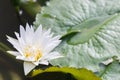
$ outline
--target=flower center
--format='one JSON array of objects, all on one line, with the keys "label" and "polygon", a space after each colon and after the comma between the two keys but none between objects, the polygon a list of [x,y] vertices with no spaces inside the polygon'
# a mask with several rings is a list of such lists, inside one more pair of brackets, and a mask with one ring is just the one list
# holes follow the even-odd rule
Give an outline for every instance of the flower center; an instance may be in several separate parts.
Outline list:
[{"label": "flower center", "polygon": [[24,49],[24,55],[25,57],[34,61],[38,61],[42,56],[42,52],[41,51],[38,47],[32,46],[26,46]]}]

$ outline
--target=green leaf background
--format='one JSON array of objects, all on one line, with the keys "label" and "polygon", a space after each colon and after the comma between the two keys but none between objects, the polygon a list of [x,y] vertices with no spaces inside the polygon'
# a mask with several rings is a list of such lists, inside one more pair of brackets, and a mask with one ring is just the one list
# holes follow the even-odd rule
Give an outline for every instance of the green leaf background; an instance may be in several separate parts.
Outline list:
[{"label": "green leaf background", "polygon": [[120,67],[119,69],[120,65],[118,61],[114,61],[114,62],[110,64],[105,68],[100,76],[102,80],[120,80],[120,75],[119,77],[120,73]]},{"label": "green leaf background", "polygon": [[[120,33],[120,13],[119,15],[120,7],[120,0],[50,0],[52,1],[48,2],[46,7],[43,7],[41,13],[38,13],[36,17],[36,21],[34,23],[36,27],[40,24],[42,24],[45,29],[47,29],[51,28],[55,35],[62,35],[62,42],[55,50],[65,56],[64,58],[60,59],[52,60],[50,63],[53,65],[63,67],[64,67],[87,68],[95,72],[103,71],[99,65],[101,63],[115,56],[119,57],[120,55],[120,37],[119,39]],[[106,76],[112,76],[112,75],[109,75],[111,70],[117,69],[115,68],[115,65],[118,67],[120,66],[115,63],[113,64],[116,64],[111,66],[114,66],[114,67],[110,68],[110,72],[108,69],[108,74],[103,74]],[[102,76],[103,80],[109,80],[109,78],[106,78]],[[114,79],[115,80],[120,80],[119,76],[118,78]],[[111,80],[113,80],[113,79],[113,77],[111,77]]]}]

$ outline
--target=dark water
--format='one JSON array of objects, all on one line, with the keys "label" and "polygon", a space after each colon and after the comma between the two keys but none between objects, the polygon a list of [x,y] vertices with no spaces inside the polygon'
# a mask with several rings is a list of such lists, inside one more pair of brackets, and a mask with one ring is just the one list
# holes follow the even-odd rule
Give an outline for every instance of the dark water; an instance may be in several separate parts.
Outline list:
[{"label": "dark water", "polygon": [[[0,42],[2,42],[8,45],[10,45],[6,39],[6,35],[13,36],[14,38],[14,31],[18,31],[17,32],[19,31],[19,26],[21,23],[18,17],[18,14],[17,14],[15,9],[13,5],[12,5],[10,0],[0,0]],[[22,64],[20,64],[15,61],[17,59],[12,59],[4,53],[0,52],[0,76],[2,76],[3,80],[13,80],[11,77],[10,72],[13,71],[13,72],[18,74],[20,78],[21,76],[22,80],[25,80],[25,76],[24,76]],[[0,79],[1,80],[1,77]]]}]

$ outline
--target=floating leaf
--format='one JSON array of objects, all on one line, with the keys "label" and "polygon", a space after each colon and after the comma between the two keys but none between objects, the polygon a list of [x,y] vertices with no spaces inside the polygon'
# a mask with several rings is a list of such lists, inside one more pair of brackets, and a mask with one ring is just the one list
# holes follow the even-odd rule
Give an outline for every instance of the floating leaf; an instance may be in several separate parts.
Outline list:
[{"label": "floating leaf", "polygon": [[[65,68],[51,67],[46,69],[46,70],[41,70],[40,68],[39,70],[35,70],[33,71],[32,76],[36,77],[36,76],[39,76],[45,73],[50,73],[48,75],[49,75],[55,72],[63,73],[67,75],[67,74],[71,74],[76,80],[102,80],[96,76],[95,76],[96,75],[91,72],[92,72],[86,69],[83,68],[82,69],[68,68],[67,67],[64,67]],[[55,76],[52,76],[53,78],[52,80],[54,79]],[[71,80],[71,79],[67,79],[67,80]],[[59,77],[58,80],[60,80]],[[58,74],[57,76],[59,76]],[[51,79],[49,79],[49,80],[51,80]],[[48,77],[48,76],[47,76]],[[50,77],[49,77],[50,78]],[[46,80],[46,79],[45,79]],[[48,80],[48,79],[47,80]]]},{"label": "floating leaf", "polygon": [[107,66],[106,67],[103,71],[100,76],[102,79],[103,80],[120,80],[120,75],[119,77],[120,73],[120,67],[119,69],[120,65],[118,61],[114,61],[114,62],[110,64]]},{"label": "floating leaf", "polygon": [[116,0],[51,0],[46,7],[42,8],[42,12],[37,14],[35,24],[36,25],[42,24],[43,25],[45,29],[51,28],[55,35],[60,35],[64,36],[62,38],[63,41],[55,50],[64,55],[65,57],[61,59],[56,59],[51,61],[52,66],[53,65],[57,65],[63,67],[63,66],[80,68],[83,67],[84,67],[93,71],[100,71],[99,63],[100,65],[100,63],[109,59],[113,57],[114,56],[120,56],[120,13],[119,15],[120,9],[120,1]]}]

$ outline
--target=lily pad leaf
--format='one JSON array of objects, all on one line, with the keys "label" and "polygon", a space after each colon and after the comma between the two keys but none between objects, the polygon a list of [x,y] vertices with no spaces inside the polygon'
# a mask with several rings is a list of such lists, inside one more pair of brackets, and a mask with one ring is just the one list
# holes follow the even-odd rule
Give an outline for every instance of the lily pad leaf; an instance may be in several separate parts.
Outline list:
[{"label": "lily pad leaf", "polygon": [[[74,44],[78,44],[82,43],[80,44],[87,42],[90,38],[94,36],[94,34],[103,28],[104,26],[105,25],[111,21],[118,16],[116,15],[111,15],[110,17],[106,16],[101,17],[97,17],[86,21],[82,23],[80,23],[82,24],[76,27],[72,27],[75,28],[76,28],[82,31],[76,34],[76,35],[69,39],[68,43],[71,44],[76,45]],[[73,28],[72,30],[74,30]]]},{"label": "lily pad leaf", "polygon": [[120,67],[119,69],[120,65],[118,61],[114,61],[114,62],[110,64],[107,66],[106,67],[103,71],[100,76],[102,80],[120,80],[120,75],[119,77],[120,73]]},{"label": "lily pad leaf", "polygon": [[[65,73],[63,74],[67,76],[69,74],[70,76],[70,74],[74,77],[72,78],[76,78],[73,80],[102,80],[100,78],[95,75],[95,74],[88,70],[84,68],[79,69],[71,68],[63,67],[65,68],[51,67],[49,68],[48,68],[44,70],[38,69],[39,70],[34,70],[32,74],[32,76],[37,77],[35,76],[39,76],[43,74],[48,73],[48,75],[47,77],[51,74],[56,72],[61,73]],[[72,79],[68,79],[66,80],[70,80]],[[54,77],[55,77],[56,76],[51,76]],[[57,76],[59,76],[58,74]],[[59,78],[57,79],[59,80]],[[49,80],[51,80],[50,78]],[[54,79],[55,80],[54,78],[52,80]],[[48,80],[48,79],[47,78],[47,80]]]},{"label": "lily pad leaf", "polygon": [[[96,72],[96,71],[100,71],[100,67],[99,64],[115,56],[119,57],[120,55],[120,13],[119,15],[120,9],[120,1],[116,0],[50,0],[50,1],[46,7],[43,7],[41,13],[38,13],[36,17],[36,21],[34,23],[35,26],[37,26],[41,24],[44,26],[44,29],[48,29],[51,28],[51,29],[55,34],[56,35],[61,35],[65,38],[62,38],[62,42],[55,50],[65,56],[65,57],[58,59],[51,60],[50,63],[55,66],[66,67],[70,67],[81,68],[83,67]],[[59,6],[58,4],[59,2]]]}]

